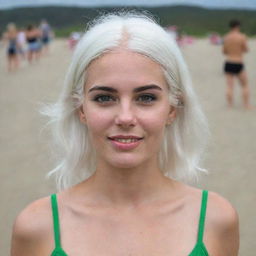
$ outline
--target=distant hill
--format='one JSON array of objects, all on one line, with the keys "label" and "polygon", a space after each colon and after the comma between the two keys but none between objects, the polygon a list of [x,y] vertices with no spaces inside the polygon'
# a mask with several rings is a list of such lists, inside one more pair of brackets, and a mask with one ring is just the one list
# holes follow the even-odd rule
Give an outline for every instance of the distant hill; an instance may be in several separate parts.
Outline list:
[{"label": "distant hill", "polygon": [[185,6],[164,6],[166,7],[144,8],[123,8],[119,7],[111,8],[92,8],[70,7],[55,7],[19,8],[8,10],[0,10],[0,33],[2,34],[9,22],[15,22],[18,27],[26,27],[29,23],[38,24],[42,18],[46,18],[55,30],[57,36],[68,36],[71,31],[78,30],[83,31],[86,27],[87,22],[102,13],[106,13],[110,11],[117,11],[121,9],[127,10],[132,9],[136,9],[142,11],[147,11],[154,15],[162,26],[177,25],[182,32],[197,36],[203,36],[212,31],[218,32],[221,34],[225,33],[228,29],[228,21],[234,18],[239,19],[243,24],[242,29],[248,36],[252,36],[256,34],[256,11],[242,10],[220,10],[206,9],[197,7]]}]

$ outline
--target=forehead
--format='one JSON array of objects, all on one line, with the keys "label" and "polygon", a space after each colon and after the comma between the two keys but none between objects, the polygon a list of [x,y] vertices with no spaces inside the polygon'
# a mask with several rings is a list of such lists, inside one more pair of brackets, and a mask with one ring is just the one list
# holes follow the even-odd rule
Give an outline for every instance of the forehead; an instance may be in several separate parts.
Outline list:
[{"label": "forehead", "polygon": [[163,87],[168,87],[165,79],[163,71],[160,65],[148,57],[141,54],[124,49],[119,49],[107,53],[96,59],[89,65],[86,71],[86,75],[85,90],[89,89],[94,85],[100,85],[116,87],[123,87],[128,88],[138,86],[142,86],[146,84],[156,84]]}]

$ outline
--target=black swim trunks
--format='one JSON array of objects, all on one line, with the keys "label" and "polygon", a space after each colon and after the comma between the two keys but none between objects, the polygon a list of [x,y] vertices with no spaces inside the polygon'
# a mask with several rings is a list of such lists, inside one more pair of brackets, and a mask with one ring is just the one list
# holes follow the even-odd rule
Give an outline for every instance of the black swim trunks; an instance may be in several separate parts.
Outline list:
[{"label": "black swim trunks", "polygon": [[17,54],[16,48],[8,48],[8,51],[7,52],[9,56],[12,56]]},{"label": "black swim trunks", "polygon": [[244,65],[242,63],[238,63],[228,62],[229,61],[225,62],[224,68],[224,72],[227,73],[235,75],[239,74],[244,68]]}]

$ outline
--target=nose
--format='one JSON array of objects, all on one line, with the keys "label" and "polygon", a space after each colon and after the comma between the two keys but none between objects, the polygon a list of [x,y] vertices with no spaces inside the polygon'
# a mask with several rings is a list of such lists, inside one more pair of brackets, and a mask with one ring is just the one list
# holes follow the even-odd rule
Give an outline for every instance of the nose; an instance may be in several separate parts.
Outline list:
[{"label": "nose", "polygon": [[123,101],[125,102],[120,102],[116,115],[115,120],[115,124],[121,127],[125,128],[129,128],[135,126],[137,122],[136,115],[131,103],[127,101]]}]

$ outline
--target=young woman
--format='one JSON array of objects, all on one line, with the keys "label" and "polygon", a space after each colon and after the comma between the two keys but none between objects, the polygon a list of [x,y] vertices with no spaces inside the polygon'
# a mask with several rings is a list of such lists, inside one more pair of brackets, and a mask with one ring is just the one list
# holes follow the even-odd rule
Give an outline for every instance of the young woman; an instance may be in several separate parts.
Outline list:
[{"label": "young woman", "polygon": [[27,26],[26,35],[26,39],[28,46],[28,55],[27,55],[29,63],[32,63],[33,60],[38,60],[40,56],[41,47],[41,43],[40,40],[41,34],[40,30],[33,25],[29,25]]},{"label": "young woman", "polygon": [[7,26],[7,30],[5,34],[4,33],[4,38],[7,42],[8,41],[7,53],[8,69],[9,72],[17,69],[19,65],[18,52],[17,34],[17,30],[15,24],[13,23],[9,23]]},{"label": "young woman", "polygon": [[32,203],[18,216],[14,225],[11,256],[24,255],[82,256],[86,255],[95,256],[145,255],[149,256],[192,255],[201,256],[205,255],[232,256],[238,255],[238,217],[231,204],[217,194],[194,188],[183,182],[197,177],[200,171],[199,162],[207,133],[207,127],[192,88],[187,68],[176,44],[164,30],[148,17],[131,13],[121,13],[100,18],[88,30],[77,45],[60,99],[48,112],[52,119],[55,129],[54,138],[58,141],[62,158],[51,174],[56,174],[59,193]]}]

